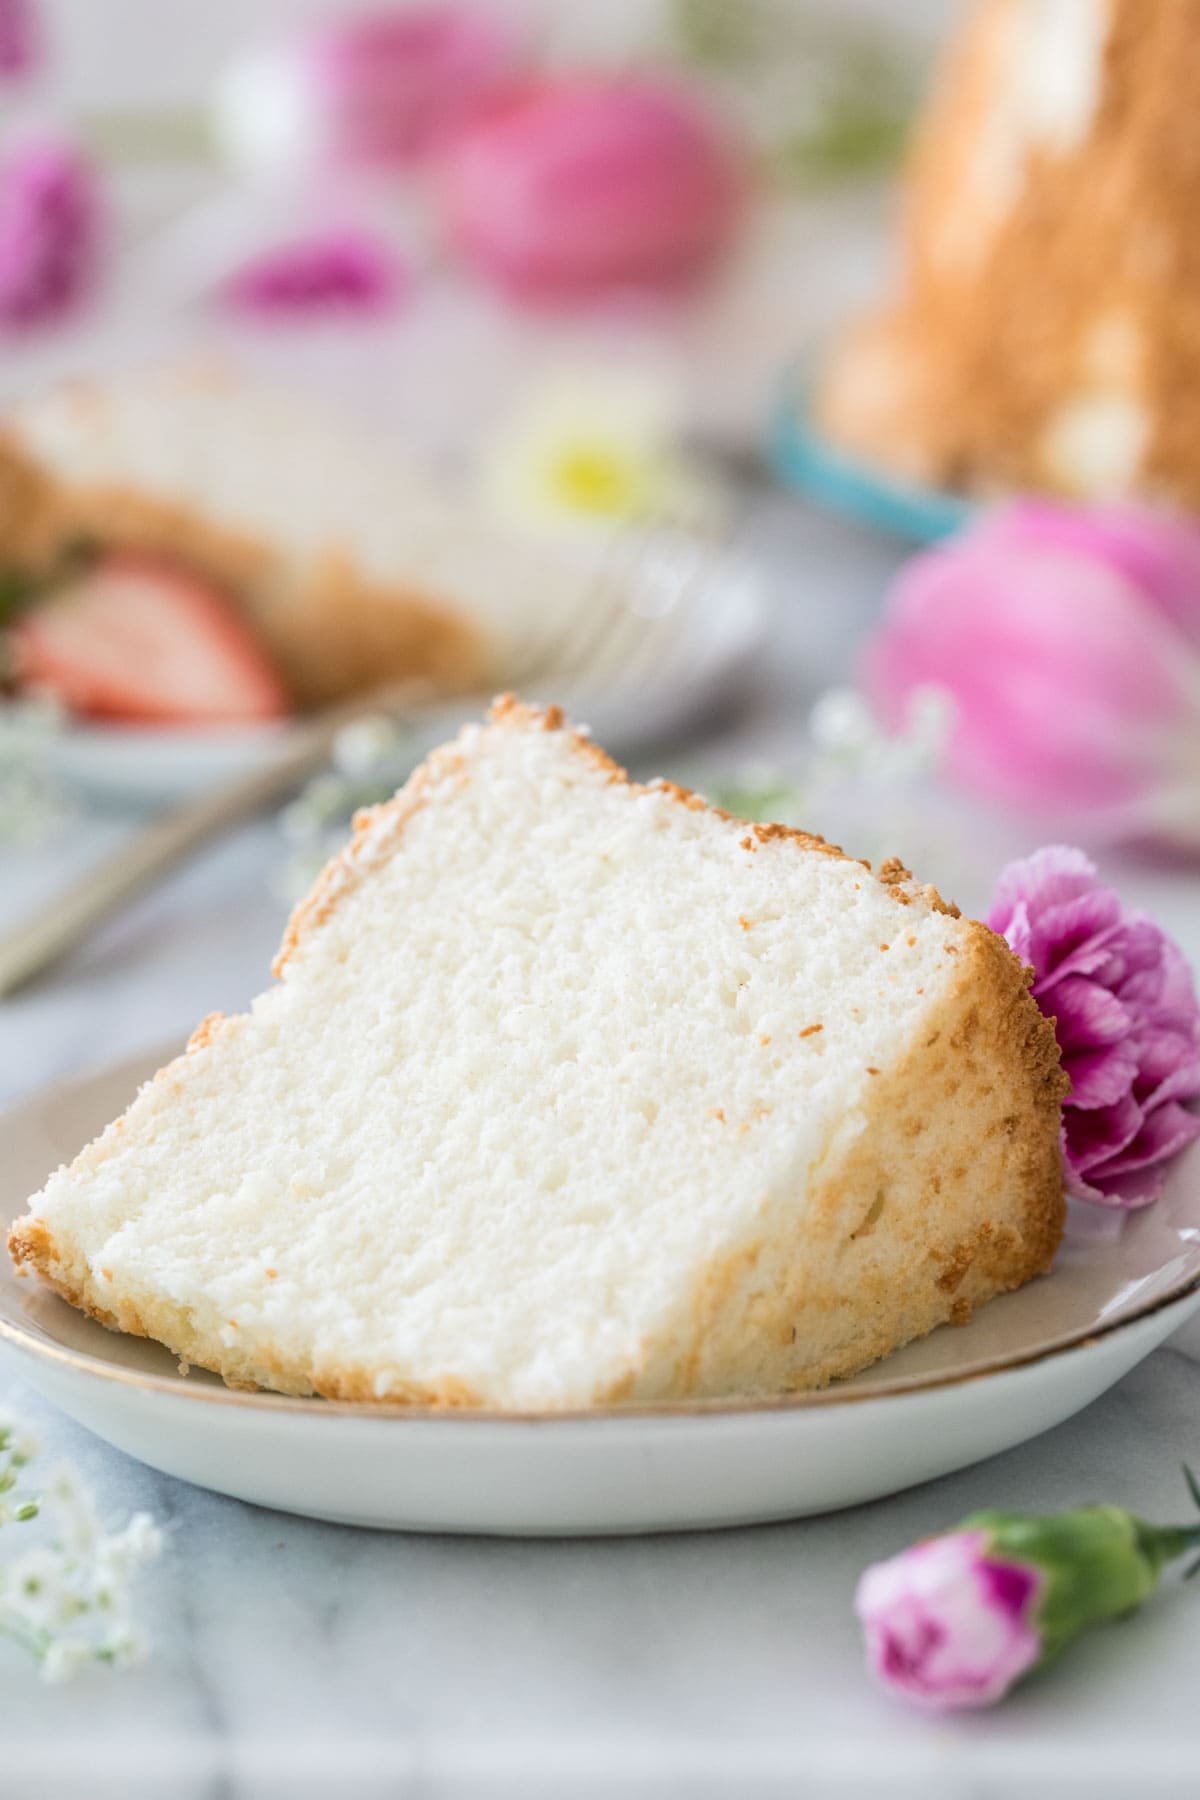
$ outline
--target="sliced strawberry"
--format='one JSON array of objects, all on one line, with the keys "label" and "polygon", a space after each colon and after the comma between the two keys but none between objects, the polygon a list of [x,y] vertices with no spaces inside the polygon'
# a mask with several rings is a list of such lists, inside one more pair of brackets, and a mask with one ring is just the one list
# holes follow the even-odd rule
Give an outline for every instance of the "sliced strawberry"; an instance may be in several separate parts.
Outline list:
[{"label": "sliced strawberry", "polygon": [[147,723],[213,723],[269,719],[287,711],[287,696],[278,676],[256,640],[219,589],[162,561],[115,553],[88,568],[17,622],[11,635],[18,675],[25,685],[51,690],[70,708],[89,717]]}]

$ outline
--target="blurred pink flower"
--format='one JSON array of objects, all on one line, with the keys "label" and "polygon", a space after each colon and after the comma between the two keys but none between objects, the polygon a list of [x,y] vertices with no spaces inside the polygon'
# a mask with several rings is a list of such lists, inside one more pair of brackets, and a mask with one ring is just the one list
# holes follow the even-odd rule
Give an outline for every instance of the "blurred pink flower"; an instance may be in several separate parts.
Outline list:
[{"label": "blurred pink flower", "polygon": [[703,272],[727,245],[738,220],[743,185],[740,160],[725,132],[698,98],[668,82],[643,76],[579,76],[535,86],[494,105],[450,145],[442,170],[449,239],[480,272],[516,296],[528,299],[579,298],[616,287],[673,285]]},{"label": "blurred pink flower", "polygon": [[897,725],[919,689],[940,688],[956,703],[947,764],[966,789],[1042,820],[1064,823],[1096,840],[1148,837],[1200,848],[1200,527],[1181,518],[1132,506],[1086,508],[1026,500],[997,510],[955,539],[915,558],[902,570],[868,650],[864,678],[883,720]]},{"label": "blurred pink flower", "polygon": [[1041,1658],[1043,1644],[1034,1618],[1043,1580],[1038,1569],[990,1555],[987,1532],[982,1530],[951,1533],[924,1541],[863,1572],[854,1603],[865,1632],[869,1665],[884,1683],[925,1707],[943,1710],[977,1707],[995,1702]]},{"label": "blurred pink flower", "polygon": [[[1200,1546],[1200,1525],[1158,1526],[1114,1504],[1085,1506],[1049,1515],[989,1510],[974,1513],[946,1532],[925,1540],[864,1571],[854,1598],[873,1672],[891,1691],[928,1709],[949,1710],[986,1706],[998,1700],[1024,1675],[1055,1660],[1080,1633],[1111,1620],[1126,1618],[1156,1590],[1165,1567]],[[1200,1505],[1200,1484],[1184,1465],[1190,1494]]]},{"label": "blurred pink flower", "polygon": [[409,288],[409,274],[389,247],[365,232],[339,229],[266,249],[241,264],[224,283],[219,297],[238,312],[265,317],[303,317],[330,312],[382,314],[398,305]]},{"label": "blurred pink flower", "polygon": [[524,62],[524,40],[515,27],[492,11],[468,5],[385,6],[320,26],[309,33],[241,59],[228,73],[217,96],[217,130],[236,159],[251,166],[277,169],[310,164],[381,168],[404,167],[422,159],[482,103],[514,78]]},{"label": "blurred pink flower", "polygon": [[36,9],[30,0],[0,0],[0,87],[19,81],[34,71],[41,59],[41,34]]},{"label": "blurred pink flower", "polygon": [[1140,1207],[1159,1197],[1170,1161],[1200,1134],[1200,1112],[1191,1109],[1200,1099],[1200,1008],[1190,972],[1178,947],[1151,919],[1123,907],[1116,893],[1099,882],[1095,868],[1079,850],[1050,846],[1002,872],[987,922],[1034,971],[1033,996],[1053,1021],[1071,1089],[1063,1105],[1063,1147],[1068,1190],[1080,1198],[1116,1207]]},{"label": "blurred pink flower", "polygon": [[93,169],[79,148],[68,141],[39,136],[12,147],[0,163],[0,326],[13,330],[57,321],[87,294],[98,272],[101,232],[101,199]]}]

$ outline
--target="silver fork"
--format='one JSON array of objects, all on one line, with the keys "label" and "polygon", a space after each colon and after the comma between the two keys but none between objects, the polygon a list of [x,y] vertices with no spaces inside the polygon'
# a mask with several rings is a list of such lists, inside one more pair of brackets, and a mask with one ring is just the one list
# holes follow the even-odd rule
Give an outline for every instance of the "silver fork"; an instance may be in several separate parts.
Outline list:
[{"label": "silver fork", "polygon": [[[40,912],[0,937],[0,997],[9,994],[49,967],[131,899],[154,884],[215,837],[280,802],[326,764],[339,733],[355,721],[383,714],[413,715],[419,698],[412,684],[356,697],[294,726],[286,742],[260,766],[174,808],[141,829],[115,853],[97,863]],[[620,682],[636,689],[687,643],[690,608],[710,576],[715,546],[660,519],[618,533],[597,574],[595,602],[562,621],[551,615],[546,629],[535,633],[505,672],[507,686],[530,693],[555,684],[554,697],[570,701],[578,691]],[[463,717],[472,709],[470,700],[462,701]]]}]

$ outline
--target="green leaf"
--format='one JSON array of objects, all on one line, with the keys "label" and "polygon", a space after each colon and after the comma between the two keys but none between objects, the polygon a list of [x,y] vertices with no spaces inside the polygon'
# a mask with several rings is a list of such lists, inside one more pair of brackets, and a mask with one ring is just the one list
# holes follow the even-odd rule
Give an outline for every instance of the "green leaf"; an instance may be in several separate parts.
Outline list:
[{"label": "green leaf", "polygon": [[0,629],[10,626],[32,601],[36,591],[36,585],[29,576],[15,570],[0,568]]},{"label": "green leaf", "polygon": [[783,777],[766,777],[762,781],[748,780],[720,783],[711,791],[714,803],[736,817],[756,822],[793,824],[798,817],[802,798],[799,788]]},{"label": "green leaf", "polygon": [[1200,1508],[1200,1483],[1189,1465],[1185,1463],[1182,1465],[1186,1483],[1191,1497],[1199,1510]]}]

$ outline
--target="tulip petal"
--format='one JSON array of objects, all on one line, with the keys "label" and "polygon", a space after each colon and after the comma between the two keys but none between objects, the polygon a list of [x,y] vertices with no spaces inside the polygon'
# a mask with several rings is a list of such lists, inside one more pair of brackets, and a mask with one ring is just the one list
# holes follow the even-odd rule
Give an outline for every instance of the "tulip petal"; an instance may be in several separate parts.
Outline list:
[{"label": "tulip petal", "polygon": [[1084,554],[1074,539],[1075,514],[1058,542],[1045,529],[1008,528],[1005,514],[910,562],[893,588],[880,626],[867,652],[864,674],[869,693],[886,721],[899,722],[917,689],[935,685],[956,703],[949,765],[964,787],[1034,817],[1083,816],[1098,830],[1127,833],[1154,816],[1154,797],[1178,790],[1200,722],[1200,655],[1179,627],[1177,606],[1160,606],[1120,559]]},{"label": "tulip petal", "polygon": [[982,527],[997,550],[1020,546],[1070,551],[1085,561],[1115,569],[1196,644],[1200,646],[1200,530],[1191,519],[1152,507],[1127,504],[1084,506],[1035,499],[1019,501],[996,512]]}]

